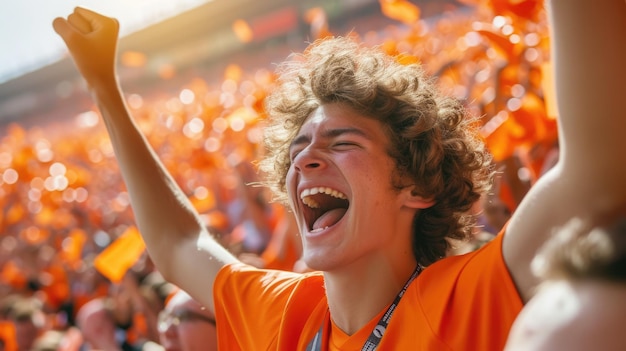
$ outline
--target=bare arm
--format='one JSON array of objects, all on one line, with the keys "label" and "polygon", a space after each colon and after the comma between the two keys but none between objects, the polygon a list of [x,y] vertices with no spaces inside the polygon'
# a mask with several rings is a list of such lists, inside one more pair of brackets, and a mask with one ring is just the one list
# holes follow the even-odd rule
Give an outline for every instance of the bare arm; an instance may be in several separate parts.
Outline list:
[{"label": "bare arm", "polygon": [[221,266],[237,260],[218,244],[206,230],[195,209],[163,165],[132,119],[124,101],[116,74],[116,50],[119,26],[116,20],[78,7],[67,19],[57,18],[53,24],[55,30],[64,40],[78,69],[86,80],[103,117],[128,190],[137,223],[151,257],[165,278],[187,291],[204,305],[213,308],[212,283]]},{"label": "bare arm", "polygon": [[624,156],[626,148],[626,2],[622,0],[552,0],[548,2],[551,25],[552,49],[556,78],[556,85],[559,114],[560,159],[557,165],[534,185],[511,219],[503,244],[504,257],[523,298],[529,299],[537,282],[530,272],[530,262],[539,247],[549,236],[553,228],[563,225],[569,219],[576,216],[587,216],[626,202],[626,164]]}]

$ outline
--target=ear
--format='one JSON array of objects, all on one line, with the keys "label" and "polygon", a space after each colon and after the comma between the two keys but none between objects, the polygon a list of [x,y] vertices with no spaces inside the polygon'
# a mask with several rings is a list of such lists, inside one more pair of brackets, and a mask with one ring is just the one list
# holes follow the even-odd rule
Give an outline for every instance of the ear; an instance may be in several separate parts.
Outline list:
[{"label": "ear", "polygon": [[404,205],[407,207],[417,209],[423,209],[428,208],[434,205],[436,201],[431,198],[426,198],[420,195],[418,191],[413,187],[408,187],[403,189],[404,197]]}]

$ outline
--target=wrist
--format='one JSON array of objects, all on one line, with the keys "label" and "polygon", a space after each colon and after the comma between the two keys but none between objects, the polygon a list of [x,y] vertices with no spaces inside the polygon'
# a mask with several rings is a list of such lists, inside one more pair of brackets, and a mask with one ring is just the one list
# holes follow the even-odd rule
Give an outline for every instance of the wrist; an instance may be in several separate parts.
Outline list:
[{"label": "wrist", "polygon": [[117,90],[119,87],[119,81],[117,75],[114,73],[110,74],[98,76],[91,79],[87,80],[87,87],[89,91],[92,95],[99,95],[103,93],[109,92],[113,90]]}]

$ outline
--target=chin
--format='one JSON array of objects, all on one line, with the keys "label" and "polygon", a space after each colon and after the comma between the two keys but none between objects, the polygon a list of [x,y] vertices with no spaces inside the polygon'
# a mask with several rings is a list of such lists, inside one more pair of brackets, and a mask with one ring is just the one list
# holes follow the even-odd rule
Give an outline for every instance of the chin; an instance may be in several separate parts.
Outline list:
[{"label": "chin", "polygon": [[316,271],[329,271],[337,266],[337,262],[329,258],[333,257],[327,253],[317,252],[319,253],[304,253],[303,260],[309,269]]}]

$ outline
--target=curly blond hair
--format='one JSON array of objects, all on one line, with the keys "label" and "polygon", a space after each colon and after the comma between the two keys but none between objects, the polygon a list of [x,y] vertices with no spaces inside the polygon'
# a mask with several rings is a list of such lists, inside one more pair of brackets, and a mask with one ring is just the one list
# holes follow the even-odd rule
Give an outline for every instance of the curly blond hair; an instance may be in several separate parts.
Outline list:
[{"label": "curly blond hair", "polygon": [[399,183],[399,179],[411,179],[418,195],[436,200],[432,207],[418,212],[413,222],[413,252],[419,263],[426,266],[443,257],[450,245],[447,239],[465,239],[469,234],[475,218],[468,213],[473,203],[490,187],[493,172],[492,159],[478,135],[475,120],[467,115],[461,101],[441,94],[419,64],[402,64],[379,49],[364,46],[352,38],[340,37],[315,41],[302,55],[295,55],[278,67],[278,86],[265,101],[269,124],[265,131],[266,157],[260,163],[260,168],[268,177],[265,184],[271,187],[279,200],[286,200],[286,174],[291,164],[288,151],[290,143],[308,116],[321,104],[340,103],[367,117],[381,121],[391,142],[387,153],[396,161],[397,173],[390,179],[394,188],[398,190],[408,185]]},{"label": "curly blond hair", "polygon": [[586,218],[573,217],[563,227],[557,228],[553,231],[553,235],[540,249],[531,264],[533,273],[544,281],[565,280],[579,281],[584,280],[601,280],[626,283],[626,203],[615,210],[602,212],[598,214],[588,214]]}]

